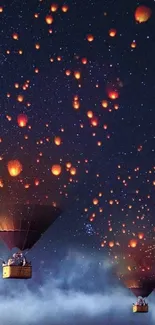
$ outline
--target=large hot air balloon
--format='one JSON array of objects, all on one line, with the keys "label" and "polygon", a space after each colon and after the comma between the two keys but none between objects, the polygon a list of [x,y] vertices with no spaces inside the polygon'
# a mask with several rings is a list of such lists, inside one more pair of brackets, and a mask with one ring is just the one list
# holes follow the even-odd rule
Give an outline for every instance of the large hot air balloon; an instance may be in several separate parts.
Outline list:
[{"label": "large hot air balloon", "polygon": [[[20,250],[20,253],[16,254],[15,253],[16,257],[22,254],[22,252],[26,250],[30,250],[41,237],[44,232],[49,228],[61,213],[60,209],[52,206],[38,205],[14,204],[9,205],[5,204],[1,204],[0,209],[0,237],[4,242],[10,250],[16,247]],[[32,266],[27,262],[23,265],[8,262],[10,263],[3,264],[3,278],[9,278],[26,279],[31,278],[32,274]]]}]

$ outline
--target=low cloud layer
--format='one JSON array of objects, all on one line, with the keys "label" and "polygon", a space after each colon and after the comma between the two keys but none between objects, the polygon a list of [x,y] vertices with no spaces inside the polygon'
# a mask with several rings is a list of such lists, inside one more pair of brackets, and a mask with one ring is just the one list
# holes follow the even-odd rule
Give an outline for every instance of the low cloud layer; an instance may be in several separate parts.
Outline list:
[{"label": "low cloud layer", "polygon": [[[93,324],[97,322],[97,324],[112,324],[128,324],[137,316],[137,321],[143,324],[155,320],[155,311],[153,314],[153,304],[154,300],[152,296],[152,312],[146,315],[132,315],[131,310],[132,303],[136,299],[126,290],[113,283],[111,287],[108,282],[107,267],[109,268],[108,261],[101,263],[94,258],[87,256],[84,257],[80,252],[73,251],[69,251],[66,257],[59,267],[56,274],[51,275],[50,270],[46,270],[42,285],[37,285],[31,280],[28,282],[5,280],[0,281],[1,294],[0,295],[0,320],[1,324],[12,325],[42,325],[84,324]],[[98,289],[100,283],[101,290]],[[98,278],[102,275],[102,279]]]}]

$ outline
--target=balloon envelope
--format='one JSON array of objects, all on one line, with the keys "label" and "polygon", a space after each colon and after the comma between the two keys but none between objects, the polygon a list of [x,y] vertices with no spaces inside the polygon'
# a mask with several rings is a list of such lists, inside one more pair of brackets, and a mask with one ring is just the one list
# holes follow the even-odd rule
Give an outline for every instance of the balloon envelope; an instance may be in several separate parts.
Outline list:
[{"label": "balloon envelope", "polygon": [[60,209],[52,206],[38,205],[15,204],[9,205],[5,204],[1,204],[0,209],[0,237],[8,247],[10,249],[16,247],[22,250],[28,249],[32,248],[35,243],[40,239],[42,235],[53,223],[61,213]]}]

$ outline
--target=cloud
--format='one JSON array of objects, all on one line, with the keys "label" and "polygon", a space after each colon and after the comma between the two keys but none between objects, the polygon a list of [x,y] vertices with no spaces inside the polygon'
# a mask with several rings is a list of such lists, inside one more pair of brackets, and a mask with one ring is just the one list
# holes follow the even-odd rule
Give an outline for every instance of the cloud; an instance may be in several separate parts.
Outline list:
[{"label": "cloud", "polygon": [[[110,324],[124,324],[124,320],[133,317],[131,313],[131,306],[134,299],[133,295],[128,295],[128,292],[117,286],[110,287],[105,281],[101,291],[95,290],[95,283],[100,281],[94,278],[95,273],[94,268],[98,262],[95,258],[85,257],[79,252],[73,251],[69,251],[65,259],[62,263],[58,273],[53,276],[49,274],[43,282],[42,286],[36,286],[32,280],[30,286],[27,284],[31,282],[0,280],[0,320],[1,324],[12,325],[44,325],[85,324],[97,321],[106,324],[106,318],[108,323],[111,318]],[[103,265],[101,265],[102,276],[104,279]],[[145,317],[144,315],[140,320],[142,325]],[[150,315],[155,321],[155,313]],[[93,282],[94,284],[90,290],[89,285]]]}]

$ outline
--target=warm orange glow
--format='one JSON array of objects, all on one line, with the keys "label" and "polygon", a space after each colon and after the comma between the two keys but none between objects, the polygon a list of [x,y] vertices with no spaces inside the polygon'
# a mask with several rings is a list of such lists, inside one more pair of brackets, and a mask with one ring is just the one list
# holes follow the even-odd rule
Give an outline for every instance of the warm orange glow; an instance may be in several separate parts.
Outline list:
[{"label": "warm orange glow", "polygon": [[21,127],[25,127],[26,126],[28,122],[28,118],[26,114],[19,114],[17,118],[18,125]]},{"label": "warm orange glow", "polygon": [[51,15],[47,15],[45,19],[46,23],[49,25],[53,23],[53,17]]},{"label": "warm orange glow", "polygon": [[94,41],[94,36],[92,34],[88,34],[87,36],[87,40],[90,42]]},{"label": "warm orange glow", "polygon": [[22,164],[17,160],[12,160],[10,161],[9,161],[7,166],[9,174],[11,175],[9,176],[15,177],[19,175],[22,171]]},{"label": "warm orange glow", "polygon": [[71,167],[70,170],[70,174],[72,175],[76,175],[76,168],[75,167]]},{"label": "warm orange glow", "polygon": [[109,246],[110,248],[114,247],[114,242],[112,241],[109,242]]},{"label": "warm orange glow", "polygon": [[101,103],[103,108],[107,108],[108,106],[108,104],[107,100],[103,100],[102,103]]},{"label": "warm orange glow", "polygon": [[82,74],[78,71],[76,71],[74,72],[74,76],[78,81],[80,79],[81,75]]},{"label": "warm orange glow", "polygon": [[58,146],[62,145],[61,144],[61,138],[57,136],[57,137],[54,138],[54,143]]},{"label": "warm orange glow", "polygon": [[92,111],[88,111],[87,114],[88,118],[91,118],[92,120],[93,116],[93,112]]},{"label": "warm orange glow", "polygon": [[108,97],[113,100],[117,99],[119,97],[119,93],[116,91],[109,91],[108,93]]},{"label": "warm orange glow", "polygon": [[18,95],[17,98],[18,103],[19,102],[23,102],[24,98],[24,96],[22,95]]},{"label": "warm orange glow", "polygon": [[139,23],[147,22],[150,17],[151,17],[151,13],[152,13],[150,8],[146,6],[142,6],[144,5],[137,7],[136,11],[135,12],[135,20]]},{"label": "warm orange glow", "polygon": [[84,65],[88,64],[87,63],[87,58],[82,58],[81,60]]},{"label": "warm orange glow", "polygon": [[111,37],[115,37],[117,32],[116,29],[110,29],[109,32],[109,36]]},{"label": "warm orange glow", "polygon": [[135,248],[137,245],[137,240],[133,239],[132,240],[131,239],[129,243],[130,247]]},{"label": "warm orange glow", "polygon": [[62,169],[60,165],[53,165],[51,169],[52,174],[56,176],[59,176],[61,173]]},{"label": "warm orange glow", "polygon": [[50,8],[52,12],[56,12],[58,8],[58,4],[57,3],[53,3],[51,6],[51,8]]},{"label": "warm orange glow", "polygon": [[97,200],[99,199],[95,198],[93,200],[93,204],[96,205],[97,205],[99,201]]},{"label": "warm orange glow", "polygon": [[66,5],[63,5],[61,9],[62,11],[62,12],[66,13],[69,9],[70,8]]}]

